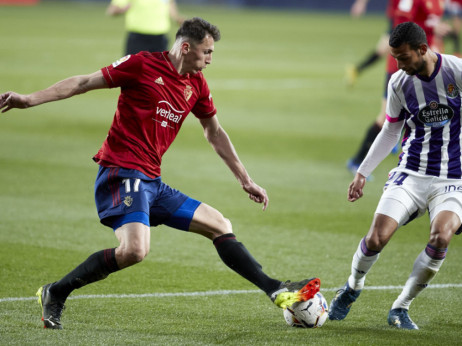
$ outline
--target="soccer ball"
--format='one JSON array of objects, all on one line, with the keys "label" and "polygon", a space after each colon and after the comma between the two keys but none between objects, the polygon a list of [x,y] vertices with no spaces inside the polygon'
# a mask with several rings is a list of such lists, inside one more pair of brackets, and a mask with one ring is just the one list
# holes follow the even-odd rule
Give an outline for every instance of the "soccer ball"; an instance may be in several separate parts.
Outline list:
[{"label": "soccer ball", "polygon": [[285,321],[289,326],[303,328],[314,328],[321,327],[327,319],[328,315],[328,305],[326,300],[322,294],[319,291],[313,298],[303,302],[298,302],[283,310]]}]

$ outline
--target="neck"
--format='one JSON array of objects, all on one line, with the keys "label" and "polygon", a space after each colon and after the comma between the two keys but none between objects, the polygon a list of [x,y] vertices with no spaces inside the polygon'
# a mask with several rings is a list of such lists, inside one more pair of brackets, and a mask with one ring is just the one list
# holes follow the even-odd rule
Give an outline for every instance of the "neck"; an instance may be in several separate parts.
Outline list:
[{"label": "neck", "polygon": [[182,75],[186,73],[183,69],[183,58],[181,52],[172,48],[171,52],[170,50],[168,56],[172,64],[176,70],[180,75]]},{"label": "neck", "polygon": [[421,75],[426,77],[430,77],[433,73],[435,71],[437,60],[438,62],[438,57],[436,53],[430,50],[428,50],[426,54],[428,57],[428,59],[426,59],[426,66],[424,70]]}]

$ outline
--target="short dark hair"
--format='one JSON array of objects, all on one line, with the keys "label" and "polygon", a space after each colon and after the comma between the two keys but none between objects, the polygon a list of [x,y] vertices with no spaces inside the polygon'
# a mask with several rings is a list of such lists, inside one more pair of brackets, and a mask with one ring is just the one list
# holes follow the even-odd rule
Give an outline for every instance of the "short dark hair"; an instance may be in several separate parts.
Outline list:
[{"label": "short dark hair", "polygon": [[408,44],[411,49],[416,50],[420,47],[421,44],[428,44],[427,38],[424,30],[420,26],[415,23],[411,22],[405,22],[396,26],[391,33],[389,40],[389,45],[393,48],[397,48],[404,44]]},{"label": "short dark hair", "polygon": [[178,30],[176,34],[176,40],[180,37],[184,37],[189,39],[197,43],[201,43],[206,36],[211,35],[215,42],[220,40],[221,36],[219,29],[215,26],[203,19],[198,17],[194,17],[194,18],[187,20],[186,19]]}]

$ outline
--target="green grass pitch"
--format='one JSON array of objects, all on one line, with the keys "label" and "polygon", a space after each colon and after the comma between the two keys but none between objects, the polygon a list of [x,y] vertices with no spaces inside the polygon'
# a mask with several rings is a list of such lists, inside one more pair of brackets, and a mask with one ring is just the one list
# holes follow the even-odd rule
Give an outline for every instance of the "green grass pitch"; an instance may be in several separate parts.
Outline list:
[{"label": "green grass pitch", "polygon": [[[390,329],[386,321],[388,311],[410,272],[415,258],[427,243],[429,230],[427,215],[398,231],[367,278],[366,285],[377,289],[365,289],[346,320],[326,323],[320,330],[290,329],[283,320],[282,311],[273,306],[267,297],[222,264],[208,239],[163,227],[152,229],[151,253],[142,263],[74,292],[63,315],[64,331],[43,330],[39,307],[33,297],[38,287],[59,278],[97,250],[118,245],[112,231],[99,225],[93,199],[93,185],[97,167],[91,160],[104,139],[113,117],[118,90],[102,90],[26,110],[14,110],[0,116],[0,344],[29,345],[41,344],[62,345],[308,345],[460,344],[462,235],[453,239],[445,264],[432,283],[439,286],[427,289],[411,306],[411,316],[422,330],[410,332]],[[216,44],[212,64],[205,72],[222,122],[253,179],[268,190],[271,206],[264,212],[249,199],[204,139],[198,121],[191,115],[164,160],[163,179],[169,184],[217,208],[232,221],[234,231],[270,275],[283,280],[319,276],[328,302],[348,276],[352,256],[361,237],[366,233],[388,171],[396,164],[397,156],[390,156],[374,171],[375,180],[367,184],[364,198],[353,204],[346,201],[347,186],[353,178],[345,168],[345,162],[355,151],[365,131],[378,112],[383,89],[384,65],[382,61],[364,74],[353,89],[346,88],[343,78],[345,64],[355,62],[371,50],[386,26],[384,16],[373,15],[354,21],[345,14],[251,10],[182,6],[180,11],[187,16],[202,16],[220,27],[223,39]],[[36,7],[0,7],[0,92],[12,90],[27,94],[72,75],[90,73],[120,58],[124,37],[123,20],[104,16],[105,4],[44,2]],[[231,291],[227,294],[212,294],[217,291]]]}]

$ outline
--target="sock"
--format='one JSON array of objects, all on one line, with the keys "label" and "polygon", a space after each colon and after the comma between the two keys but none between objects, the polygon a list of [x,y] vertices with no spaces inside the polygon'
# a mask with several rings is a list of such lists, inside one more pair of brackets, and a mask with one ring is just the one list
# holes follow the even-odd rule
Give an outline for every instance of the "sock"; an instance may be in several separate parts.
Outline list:
[{"label": "sock", "polygon": [[374,51],[364,60],[359,64],[357,65],[357,69],[358,73],[360,73],[365,69],[376,62],[379,58],[381,56]]},{"label": "sock", "polygon": [[221,259],[227,266],[246,279],[251,282],[262,290],[268,295],[277,290],[280,287],[281,281],[273,279],[269,277],[262,271],[262,267],[253,257],[248,251],[243,244],[237,241],[235,236],[232,232],[215,238],[213,242]]},{"label": "sock", "polygon": [[401,293],[392,305],[392,309],[401,308],[408,310],[411,303],[416,296],[427,287],[429,282],[432,280],[439,270],[445,258],[447,252],[447,248],[439,249],[433,247],[428,243],[426,249],[421,252],[414,263],[413,269]]},{"label": "sock", "polygon": [[115,256],[115,248],[102,250],[91,255],[82,263],[60,280],[52,285],[49,290],[54,295],[62,299],[66,299],[72,291],[86,285],[106,278],[110,274],[118,270],[119,270]]},{"label": "sock", "polygon": [[349,276],[348,283],[350,287],[354,290],[361,290],[364,286],[365,279],[366,275],[374,263],[378,260],[380,253],[375,251],[368,250],[365,241],[364,237],[360,242],[360,243],[353,257],[351,268],[351,275]]},{"label": "sock", "polygon": [[353,159],[354,163],[359,165],[363,161],[375,139],[380,132],[382,127],[380,126],[375,122],[369,127],[369,128],[363,141],[357,153]]}]

